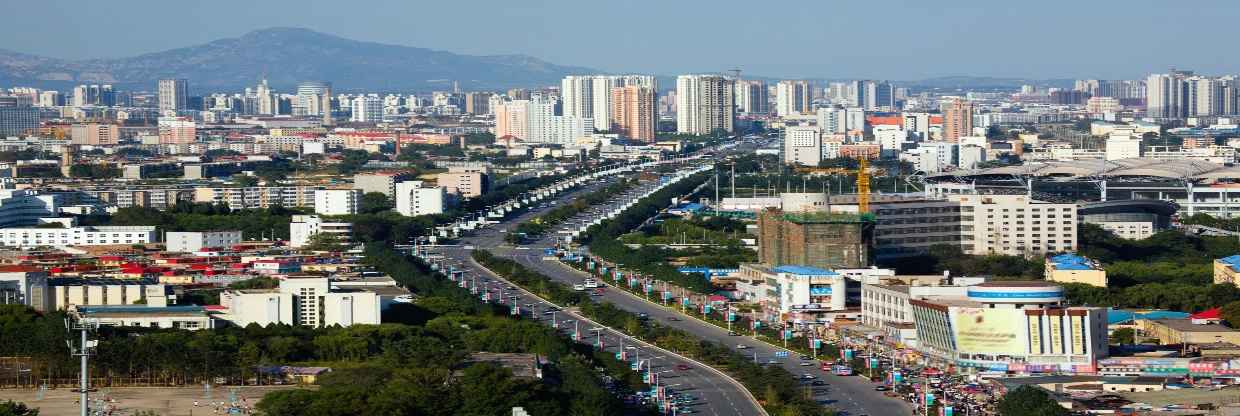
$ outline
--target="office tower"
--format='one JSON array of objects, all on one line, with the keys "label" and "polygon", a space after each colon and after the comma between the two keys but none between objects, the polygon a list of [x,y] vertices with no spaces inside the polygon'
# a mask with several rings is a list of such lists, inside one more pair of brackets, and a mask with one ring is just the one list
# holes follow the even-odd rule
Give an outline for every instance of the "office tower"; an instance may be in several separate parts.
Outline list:
[{"label": "office tower", "polygon": [[860,106],[868,111],[891,111],[895,108],[893,87],[890,83],[883,81],[865,81],[862,85],[864,89],[864,100]]},{"label": "office tower", "polygon": [[351,121],[355,122],[374,123],[382,121],[383,111],[383,103],[382,99],[374,95],[366,95],[368,96],[357,97],[352,100],[352,110]]},{"label": "office tower", "polygon": [[188,109],[188,81],[185,79],[162,79],[158,81],[158,103],[160,111],[176,111]]},{"label": "office tower", "polygon": [[959,142],[959,138],[972,135],[973,123],[973,106],[971,102],[960,97],[946,97],[941,106],[941,110],[943,114],[942,140],[953,143]]},{"label": "office tower", "polygon": [[613,132],[634,140],[649,142],[655,141],[655,126],[657,119],[655,106],[656,98],[655,92],[651,87],[635,86],[616,87],[612,89],[613,117]]},{"label": "office tower", "polygon": [[1155,118],[1182,118],[1188,116],[1188,89],[1185,80],[1193,75],[1191,71],[1178,71],[1172,70],[1169,74],[1151,74],[1146,81],[1147,107],[1146,115]]},{"label": "office tower", "polygon": [[272,115],[279,114],[279,99],[270,88],[266,79],[263,79],[258,85],[256,89],[257,108],[256,109],[257,114],[264,115]]},{"label": "office tower", "polygon": [[160,144],[188,144],[196,142],[196,124],[192,119],[185,117],[160,117],[158,123]]},{"label": "office tower", "polygon": [[[594,113],[594,97],[593,76],[566,76],[561,82],[562,115],[572,117],[593,117]],[[513,97],[513,100],[522,100],[520,98]]]},{"label": "office tower", "polygon": [[332,124],[331,113],[331,84],[327,82],[315,81],[310,81],[299,84],[297,90],[296,100],[293,111],[293,115],[312,116],[322,116],[324,125],[328,125]]},{"label": "office tower", "polygon": [[31,131],[39,127],[40,120],[38,109],[30,106],[16,106],[12,107],[0,107],[0,136],[16,136],[27,134]]},{"label": "office tower", "polygon": [[75,107],[80,107],[88,105],[89,101],[88,89],[86,85],[79,85],[73,88],[72,94],[72,98],[71,105]]},{"label": "office tower", "polygon": [[776,115],[783,117],[808,113],[812,108],[811,104],[812,98],[811,87],[808,81],[800,80],[784,80],[777,83],[776,100]]},{"label": "office tower", "polygon": [[734,120],[733,80],[723,76],[713,75],[682,75],[677,78],[676,94],[677,128],[678,133],[699,134],[709,134],[716,131],[732,132]]},{"label": "office tower", "polygon": [[755,80],[738,80],[735,84],[736,111],[749,114],[764,114],[769,113],[770,109],[769,104],[769,90],[765,81]]},{"label": "office tower", "polygon": [[492,94],[489,92],[470,92],[465,94],[465,112],[474,115],[484,115],[491,114],[491,110],[489,105]]},{"label": "office tower", "polygon": [[56,107],[64,105],[64,100],[62,95],[57,91],[44,91],[40,93],[38,104],[39,107]]}]

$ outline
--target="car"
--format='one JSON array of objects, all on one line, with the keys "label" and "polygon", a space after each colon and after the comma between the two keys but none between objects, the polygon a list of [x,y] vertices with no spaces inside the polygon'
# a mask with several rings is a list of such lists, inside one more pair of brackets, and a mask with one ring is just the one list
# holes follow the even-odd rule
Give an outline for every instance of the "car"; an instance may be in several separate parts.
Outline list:
[{"label": "car", "polygon": [[803,361],[808,361],[812,359],[810,356],[806,355],[801,355],[800,354],[799,359]]},{"label": "car", "polygon": [[581,284],[575,284],[572,288],[576,291],[585,291],[585,286]]},{"label": "car", "polygon": [[827,384],[824,381],[820,380],[815,380],[811,382],[811,385],[816,386],[823,386]]},{"label": "car", "polygon": [[804,373],[801,377],[802,379],[811,380],[816,378],[817,377],[813,375],[808,373]]},{"label": "car", "polygon": [[638,319],[641,320],[645,320],[649,319],[649,315],[648,314],[643,312],[638,314]]},{"label": "car", "polygon": [[799,365],[803,367],[807,367],[812,366],[815,364],[812,362],[804,361],[806,362],[801,362]]},{"label": "car", "polygon": [[687,364],[683,363],[676,365],[676,369],[682,371],[686,371],[692,369],[692,367]]},{"label": "car", "polygon": [[883,385],[881,385],[879,386],[874,387],[875,392],[876,391],[880,391],[880,392],[884,391],[888,391],[891,390],[891,387]]},{"label": "car", "polygon": [[737,336],[738,334],[734,331],[728,331],[728,333],[726,333],[730,336]]},{"label": "car", "polygon": [[742,350],[747,349],[750,347],[744,344],[737,344],[736,347],[736,349]]},{"label": "car", "polygon": [[668,321],[676,322],[681,320],[680,318],[673,316],[667,318]]}]

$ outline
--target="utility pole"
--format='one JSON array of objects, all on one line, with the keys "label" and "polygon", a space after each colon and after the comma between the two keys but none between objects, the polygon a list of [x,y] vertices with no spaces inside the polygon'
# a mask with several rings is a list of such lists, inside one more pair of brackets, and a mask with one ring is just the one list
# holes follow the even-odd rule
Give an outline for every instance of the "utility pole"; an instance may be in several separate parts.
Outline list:
[{"label": "utility pole", "polygon": [[72,340],[65,340],[72,356],[80,357],[80,396],[79,400],[80,404],[80,416],[87,416],[89,411],[89,389],[88,360],[94,349],[97,344],[97,340],[88,340],[88,332],[95,330],[97,324],[84,319],[74,320],[71,318],[66,318],[65,323],[66,329],[71,335],[73,331],[80,331],[80,342],[75,349]]}]

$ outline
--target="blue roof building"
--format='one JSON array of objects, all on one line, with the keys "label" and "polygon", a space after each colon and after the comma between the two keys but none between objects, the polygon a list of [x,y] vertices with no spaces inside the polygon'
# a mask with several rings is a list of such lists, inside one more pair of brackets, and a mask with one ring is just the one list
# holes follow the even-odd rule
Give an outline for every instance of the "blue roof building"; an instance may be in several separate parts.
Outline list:
[{"label": "blue roof building", "polygon": [[1215,284],[1229,283],[1235,285],[1240,277],[1240,253],[1215,260],[1213,269],[1214,281]]},{"label": "blue roof building", "polygon": [[1106,272],[1098,263],[1090,259],[1074,254],[1061,254],[1047,258],[1046,262],[1045,273],[1046,280],[1061,283],[1082,283],[1102,287],[1107,287]]}]

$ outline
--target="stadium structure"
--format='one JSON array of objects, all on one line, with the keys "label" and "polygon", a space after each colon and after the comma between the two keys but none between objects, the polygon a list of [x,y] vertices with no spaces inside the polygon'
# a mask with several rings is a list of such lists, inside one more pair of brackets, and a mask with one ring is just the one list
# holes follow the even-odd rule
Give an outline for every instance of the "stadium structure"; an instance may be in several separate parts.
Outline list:
[{"label": "stadium structure", "polygon": [[1092,202],[1102,202],[1132,200],[1139,201],[1163,201],[1177,204],[1179,215],[1207,214],[1223,218],[1240,217],[1240,167],[1188,159],[1167,160],[1146,158],[1108,160],[1052,161],[983,169],[954,171],[928,175],[923,178],[927,196],[940,197],[951,194],[1026,194],[1036,199],[1055,202],[1076,202],[1085,205]]}]

